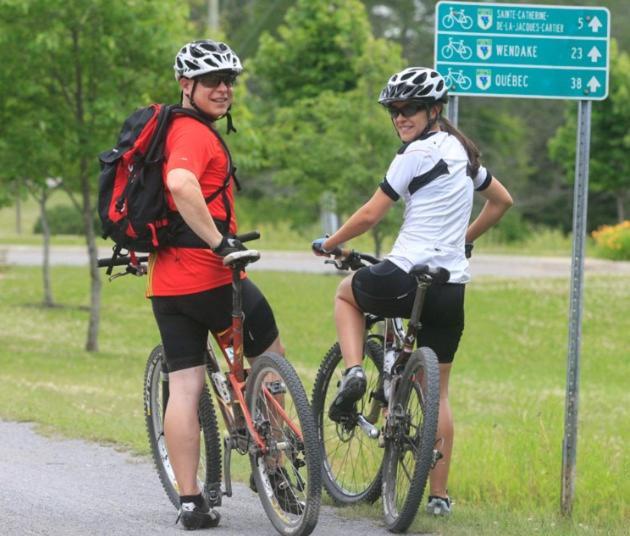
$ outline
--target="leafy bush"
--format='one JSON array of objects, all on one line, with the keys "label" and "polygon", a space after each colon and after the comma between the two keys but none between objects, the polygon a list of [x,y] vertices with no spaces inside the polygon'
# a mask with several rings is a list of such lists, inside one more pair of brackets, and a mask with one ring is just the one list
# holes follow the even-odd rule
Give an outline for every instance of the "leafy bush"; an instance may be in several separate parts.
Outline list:
[{"label": "leafy bush", "polygon": [[593,231],[592,235],[596,243],[596,255],[613,260],[630,260],[630,221],[627,220],[617,225],[613,226],[604,225],[600,227],[595,231]]},{"label": "leafy bush", "polygon": [[[68,205],[61,205],[48,209],[46,212],[51,235],[84,235],[82,217],[77,209]],[[34,234],[42,234],[42,224],[40,215],[35,224],[33,230]],[[96,233],[99,234],[101,228],[100,221],[95,213],[94,222]]]}]

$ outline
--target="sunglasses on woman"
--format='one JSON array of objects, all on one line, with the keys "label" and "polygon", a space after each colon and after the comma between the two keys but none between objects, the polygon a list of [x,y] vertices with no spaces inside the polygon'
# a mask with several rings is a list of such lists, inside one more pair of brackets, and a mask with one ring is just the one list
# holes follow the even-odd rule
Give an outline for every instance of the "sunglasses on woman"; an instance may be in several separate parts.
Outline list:
[{"label": "sunglasses on woman", "polygon": [[196,78],[203,87],[212,89],[218,87],[222,82],[228,87],[233,86],[236,81],[237,75],[233,73],[213,73],[207,73]]},{"label": "sunglasses on woman", "polygon": [[392,106],[387,106],[387,109],[392,119],[396,119],[400,115],[408,119],[426,108],[423,104],[408,104],[400,108]]}]

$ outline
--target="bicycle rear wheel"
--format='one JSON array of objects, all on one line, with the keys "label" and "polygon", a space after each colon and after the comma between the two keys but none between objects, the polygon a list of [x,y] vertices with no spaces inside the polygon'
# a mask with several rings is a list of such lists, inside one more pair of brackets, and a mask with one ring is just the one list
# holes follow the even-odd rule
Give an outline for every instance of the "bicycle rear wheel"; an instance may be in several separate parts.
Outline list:
[{"label": "bicycle rear wheel", "polygon": [[[146,366],[144,380],[144,408],[146,428],[154,462],[161,483],[169,499],[176,508],[180,508],[179,490],[173,469],[170,463],[165,441],[163,420],[168,400],[168,376],[165,372],[163,347],[159,345],[151,352]],[[221,464],[220,435],[212,401],[208,388],[204,387],[199,404],[199,415],[201,434],[200,456],[198,474],[199,485],[213,507],[221,504],[220,484],[221,480]]]},{"label": "bicycle rear wheel", "polygon": [[271,353],[265,353],[255,359],[252,369],[247,380],[246,401],[257,431],[265,441],[265,452],[258,451],[250,454],[250,460],[255,483],[262,505],[275,528],[283,535],[301,536],[310,534],[317,523],[321,497],[321,463],[313,417],[304,389],[294,369],[284,357]]},{"label": "bicycle rear wheel", "polygon": [[383,470],[383,486],[382,490],[385,524],[391,532],[404,532],[412,523],[421,501],[428,475],[432,465],[439,406],[439,369],[436,355],[430,348],[422,347],[411,355],[397,385],[386,429],[386,440]]},{"label": "bicycle rear wheel", "polygon": [[[337,393],[338,383],[345,368],[338,342],[327,353],[319,368],[314,385],[312,400],[313,409],[322,456],[323,476],[323,485],[330,496],[338,505],[349,505],[364,501],[375,502],[381,494],[381,469],[383,450],[378,444],[377,440],[369,438],[360,428],[357,423],[339,424],[329,419],[328,410]],[[357,410],[370,422],[379,429],[382,422],[382,405],[370,395],[379,388],[380,376],[383,364],[382,342],[368,338],[366,344],[363,365],[367,378],[367,387],[365,395],[357,404]]]}]

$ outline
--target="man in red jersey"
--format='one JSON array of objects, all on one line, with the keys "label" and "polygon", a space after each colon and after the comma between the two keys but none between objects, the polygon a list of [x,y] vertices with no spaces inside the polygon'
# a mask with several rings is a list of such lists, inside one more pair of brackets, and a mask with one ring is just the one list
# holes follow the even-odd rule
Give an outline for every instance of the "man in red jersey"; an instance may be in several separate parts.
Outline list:
[{"label": "man in red jersey", "polygon": [[[207,528],[218,525],[219,515],[210,508],[196,482],[200,451],[198,403],[205,381],[205,366],[208,331],[222,332],[231,326],[232,289],[230,269],[223,266],[222,257],[242,247],[238,241],[229,237],[238,231],[234,210],[232,166],[229,153],[216,132],[195,118],[181,115],[174,118],[169,128],[165,144],[164,175],[169,208],[178,211],[184,221],[211,249],[168,247],[161,249],[150,257],[147,296],[151,298],[154,314],[160,331],[169,372],[169,399],[164,420],[164,429],[169,457],[179,488],[181,506],[179,518],[186,529]],[[230,108],[233,100],[233,85],[242,68],[239,58],[225,43],[203,40],[186,44],[176,55],[175,74],[182,91],[182,107],[194,109],[211,122],[227,116],[229,130],[231,126]],[[243,279],[244,353],[251,358],[268,351],[284,354],[273,313],[266,299],[251,281]]]}]

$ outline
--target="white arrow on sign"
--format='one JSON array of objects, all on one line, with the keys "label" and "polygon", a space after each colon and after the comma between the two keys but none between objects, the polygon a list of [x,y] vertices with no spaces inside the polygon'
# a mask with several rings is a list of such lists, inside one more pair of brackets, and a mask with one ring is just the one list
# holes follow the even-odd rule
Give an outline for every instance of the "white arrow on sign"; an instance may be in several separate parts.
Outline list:
[{"label": "white arrow on sign", "polygon": [[588,81],[587,85],[592,93],[596,92],[596,91],[601,85],[595,77],[594,76]]},{"label": "white arrow on sign", "polygon": [[587,55],[589,58],[590,56],[592,63],[596,63],[601,56],[601,54],[597,48],[594,45]]},{"label": "white arrow on sign", "polygon": [[596,15],[588,24],[591,28],[593,32],[597,33],[600,28],[602,27],[602,24]]}]

